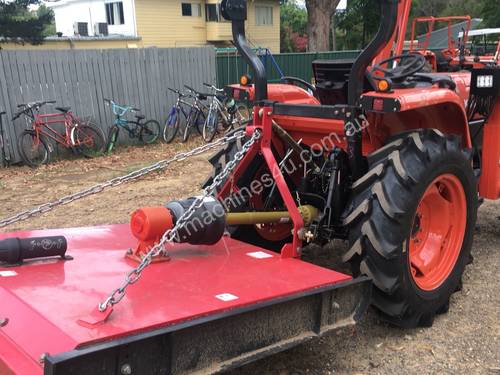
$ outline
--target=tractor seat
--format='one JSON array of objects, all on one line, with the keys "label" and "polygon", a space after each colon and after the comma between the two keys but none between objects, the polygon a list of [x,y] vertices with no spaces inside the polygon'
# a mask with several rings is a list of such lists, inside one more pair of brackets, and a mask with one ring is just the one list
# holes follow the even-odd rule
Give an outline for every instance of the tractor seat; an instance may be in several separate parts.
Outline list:
[{"label": "tractor seat", "polygon": [[138,121],[139,120],[145,119],[145,116],[143,115],[135,115],[135,117]]},{"label": "tractor seat", "polygon": [[71,109],[71,107],[55,107],[55,109],[63,113],[68,113]]},{"label": "tractor seat", "polygon": [[451,90],[456,90],[456,83],[449,75],[432,73],[416,73],[411,77],[417,81],[421,81],[429,83],[433,85],[438,84],[440,88],[447,88]]}]

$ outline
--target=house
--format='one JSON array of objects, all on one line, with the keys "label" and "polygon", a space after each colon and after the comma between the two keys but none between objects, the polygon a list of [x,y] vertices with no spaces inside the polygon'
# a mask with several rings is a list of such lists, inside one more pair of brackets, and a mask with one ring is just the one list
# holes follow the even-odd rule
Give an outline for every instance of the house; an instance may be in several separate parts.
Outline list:
[{"label": "house", "polygon": [[[231,47],[231,24],[222,18],[220,10],[220,0],[60,0],[45,3],[54,10],[56,27],[59,37],[49,37],[41,47],[26,46],[22,48],[101,48],[174,47],[213,45],[217,47]],[[280,52],[280,13],[279,0],[249,0],[247,4],[248,8],[248,18],[246,24],[247,38],[256,47],[266,47],[276,54]],[[8,44],[2,44],[2,48],[9,48]],[[15,48],[16,44],[9,47]]]}]

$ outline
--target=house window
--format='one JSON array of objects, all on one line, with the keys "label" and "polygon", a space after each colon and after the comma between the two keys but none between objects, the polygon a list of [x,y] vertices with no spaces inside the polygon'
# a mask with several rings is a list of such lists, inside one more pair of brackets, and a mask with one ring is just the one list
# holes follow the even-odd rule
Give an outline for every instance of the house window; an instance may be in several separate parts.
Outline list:
[{"label": "house window", "polygon": [[272,25],[273,23],[273,8],[270,6],[255,6],[256,24],[256,25],[260,26],[263,25]]},{"label": "house window", "polygon": [[218,8],[217,4],[206,4],[206,21],[211,22],[218,22],[219,20],[218,12]]},{"label": "house window", "polygon": [[124,23],[124,18],[123,3],[121,2],[114,2],[105,4],[107,21],[108,25],[123,25]]},{"label": "house window", "polygon": [[186,16],[201,17],[201,4],[191,3],[181,3],[182,15],[182,16]]}]

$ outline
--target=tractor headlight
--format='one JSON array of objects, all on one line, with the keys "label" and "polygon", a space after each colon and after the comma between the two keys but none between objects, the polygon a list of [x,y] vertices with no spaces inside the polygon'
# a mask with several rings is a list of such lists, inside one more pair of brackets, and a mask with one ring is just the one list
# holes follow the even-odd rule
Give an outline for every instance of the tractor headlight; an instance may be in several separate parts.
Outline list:
[{"label": "tractor headlight", "polygon": [[477,87],[480,88],[492,88],[493,86],[493,75],[480,75],[478,76],[477,77]]}]

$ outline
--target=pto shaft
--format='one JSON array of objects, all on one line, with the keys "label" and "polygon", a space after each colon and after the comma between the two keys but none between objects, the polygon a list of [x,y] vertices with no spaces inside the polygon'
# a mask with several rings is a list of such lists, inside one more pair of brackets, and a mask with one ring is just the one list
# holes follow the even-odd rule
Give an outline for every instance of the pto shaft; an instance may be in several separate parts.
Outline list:
[{"label": "pto shaft", "polygon": [[[251,225],[258,224],[281,223],[286,223],[291,222],[290,212],[286,211],[255,211],[253,212],[231,212],[226,214],[226,225]],[[306,225],[310,224],[314,218],[316,218],[318,214],[318,210],[314,207],[310,205],[300,206],[299,210],[303,218],[305,226]]]},{"label": "pto shaft", "polygon": [[[267,224],[274,223],[291,223],[290,213],[286,211],[264,211],[234,212],[226,213],[220,202],[213,198],[207,198],[192,214],[179,230],[174,242],[210,245],[217,243],[223,236],[226,226]],[[131,231],[140,242],[138,247],[139,252],[143,252],[158,242],[167,229],[172,229],[193,203],[194,198],[169,202],[165,207],[146,207],[133,212],[131,220]],[[305,205],[298,208],[306,225],[310,224],[318,215],[318,210],[310,205]]]}]

